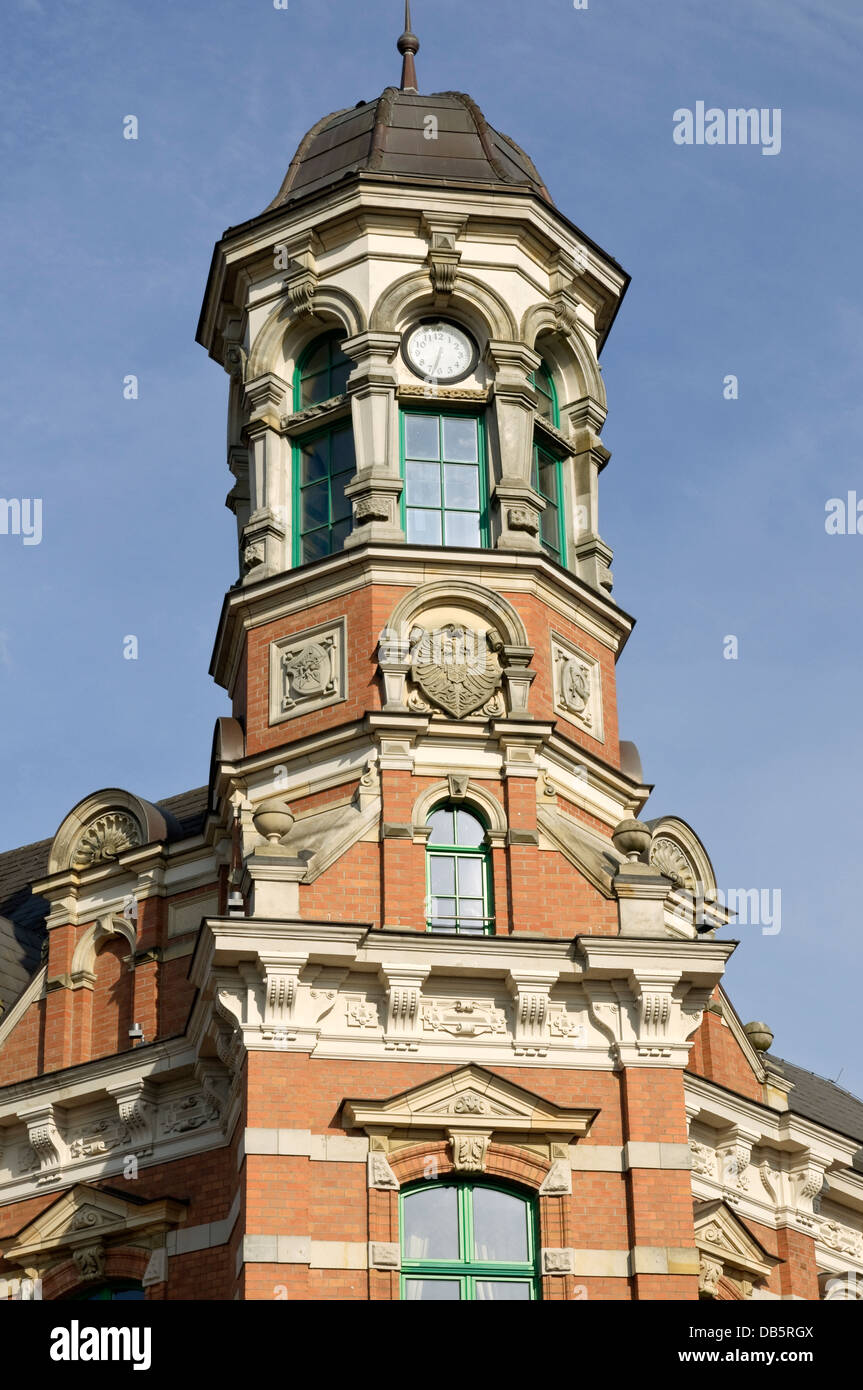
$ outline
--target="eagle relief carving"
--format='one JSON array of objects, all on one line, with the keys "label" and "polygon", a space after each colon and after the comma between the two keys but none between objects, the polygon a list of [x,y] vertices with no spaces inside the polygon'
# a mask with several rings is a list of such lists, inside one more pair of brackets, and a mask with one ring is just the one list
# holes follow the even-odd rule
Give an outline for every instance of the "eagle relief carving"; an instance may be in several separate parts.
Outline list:
[{"label": "eagle relief carving", "polygon": [[410,634],[410,676],[427,700],[455,718],[461,718],[477,711],[495,698],[502,682],[502,672],[498,654],[503,644],[494,632],[480,632],[463,625],[451,623],[434,630],[414,626]]}]

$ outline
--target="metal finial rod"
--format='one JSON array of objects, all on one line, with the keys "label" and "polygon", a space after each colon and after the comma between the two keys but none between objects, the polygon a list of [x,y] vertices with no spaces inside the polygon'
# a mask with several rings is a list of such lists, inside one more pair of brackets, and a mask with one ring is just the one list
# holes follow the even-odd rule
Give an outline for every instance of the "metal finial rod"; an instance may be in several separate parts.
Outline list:
[{"label": "metal finial rod", "polygon": [[411,21],[410,0],[406,0],[405,9],[405,30],[398,40],[397,45],[398,50],[403,56],[403,62],[401,82],[401,91],[418,92],[417,77],[414,56],[419,51],[420,43],[418,37],[412,32]]}]

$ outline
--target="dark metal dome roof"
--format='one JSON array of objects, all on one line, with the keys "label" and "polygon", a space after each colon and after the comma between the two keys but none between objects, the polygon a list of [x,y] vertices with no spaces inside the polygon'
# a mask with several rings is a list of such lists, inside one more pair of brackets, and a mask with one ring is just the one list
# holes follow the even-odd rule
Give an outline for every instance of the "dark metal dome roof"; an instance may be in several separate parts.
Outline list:
[{"label": "dark metal dome roof", "polygon": [[[453,92],[424,95],[389,87],[376,100],[331,114],[314,125],[301,142],[277,196],[265,211],[281,207],[307,195],[327,189],[348,176],[357,175],[377,180],[520,190],[535,194],[552,204],[550,195],[531,159],[515,142],[492,128],[469,95]],[[429,125],[428,117],[435,117],[436,127]],[[435,129],[435,139],[426,133]]]}]

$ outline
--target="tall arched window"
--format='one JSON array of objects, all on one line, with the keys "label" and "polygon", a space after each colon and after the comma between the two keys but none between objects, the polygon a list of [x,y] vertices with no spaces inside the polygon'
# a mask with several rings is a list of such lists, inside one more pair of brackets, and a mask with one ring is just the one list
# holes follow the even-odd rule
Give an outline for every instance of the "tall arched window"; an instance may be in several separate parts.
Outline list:
[{"label": "tall arched window", "polygon": [[[545,502],[540,524],[540,541],[547,554],[559,563],[565,564],[565,539],[563,519],[563,492],[561,459],[554,449],[553,441],[540,435],[534,438],[531,484]],[[537,394],[536,415],[557,429],[560,423],[557,394],[552,375],[546,363],[542,362],[530,378]]]},{"label": "tall arched window", "polygon": [[402,412],[402,454],[405,485],[403,501],[404,524],[408,543],[479,548],[488,545],[487,505],[483,430],[480,416],[465,414],[443,414],[430,411]]},{"label": "tall arched window", "polygon": [[[298,440],[294,446],[294,563],[299,564],[318,559],[342,549],[351,527],[351,504],[344,487],[356,471],[352,422],[342,414]],[[345,394],[352,363],[341,350],[338,333],[332,333],[314,341],[305,351],[297,364],[294,383],[294,407],[297,412]]]},{"label": "tall arched window", "polygon": [[494,926],[489,849],[485,827],[476,814],[459,804],[446,802],[430,812],[427,823],[432,828],[427,844],[427,927],[432,932],[471,935],[493,934]]},{"label": "tall arched window", "polygon": [[401,1298],[424,1301],[526,1301],[539,1298],[535,1204],[529,1197],[489,1183],[440,1183],[418,1185],[406,1190],[401,1199]]},{"label": "tall arched window", "polygon": [[341,350],[339,332],[333,332],[312,342],[303,353],[297,365],[294,387],[294,409],[298,411],[338,396],[346,392],[348,376],[354,364]]}]

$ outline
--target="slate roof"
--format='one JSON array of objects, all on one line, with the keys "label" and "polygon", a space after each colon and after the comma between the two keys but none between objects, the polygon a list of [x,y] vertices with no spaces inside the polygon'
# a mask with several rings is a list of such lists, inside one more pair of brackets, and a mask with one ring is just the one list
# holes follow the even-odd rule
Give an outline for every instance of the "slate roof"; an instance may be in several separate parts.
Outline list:
[{"label": "slate roof", "polygon": [[[770,1054],[765,1055],[793,1085],[788,1097],[790,1111],[848,1137],[859,1140],[863,1146],[863,1100],[840,1087],[836,1083]],[[863,1173],[863,1147],[854,1157],[853,1167]]]},{"label": "slate roof", "polygon": [[[497,189],[520,189],[535,194],[553,206],[550,194],[531,159],[513,140],[492,128],[474,101],[464,93],[448,92],[425,95],[388,88],[377,99],[330,114],[315,124],[301,142],[278,194],[266,211],[285,205],[305,195],[322,190],[352,175],[403,183],[423,182],[441,186],[480,185]],[[434,116],[437,127],[429,127],[427,117]],[[435,129],[435,138],[428,138],[428,130]]]},{"label": "slate roof", "polygon": [[[45,876],[53,837],[0,854],[0,1002],[5,1013],[27,986],[39,966],[45,934],[44,922],[49,909],[47,900],[32,893],[30,883]],[[200,832],[206,812],[208,789],[203,787],[157,802],[158,808],[176,818],[183,839]]]}]

